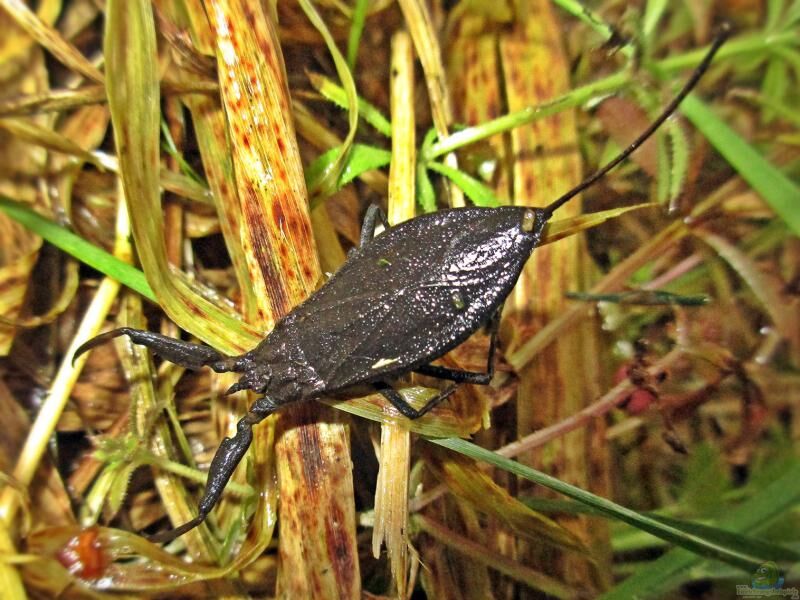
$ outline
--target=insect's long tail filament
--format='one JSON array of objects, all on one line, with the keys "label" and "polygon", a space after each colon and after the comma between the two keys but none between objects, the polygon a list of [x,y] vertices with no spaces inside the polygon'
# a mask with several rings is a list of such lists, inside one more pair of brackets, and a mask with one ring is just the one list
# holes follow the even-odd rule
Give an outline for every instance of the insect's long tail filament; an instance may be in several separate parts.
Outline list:
[{"label": "insect's long tail filament", "polygon": [[579,184],[544,208],[544,217],[549,218],[553,212],[604,176],[642,145],[675,111],[684,99],[696,85],[712,62],[715,55],[730,34],[730,25],[724,23],[715,37],[708,52],[681,90],[662,112],[643,133],[638,136],[628,147],[606,165],[587,177]]}]

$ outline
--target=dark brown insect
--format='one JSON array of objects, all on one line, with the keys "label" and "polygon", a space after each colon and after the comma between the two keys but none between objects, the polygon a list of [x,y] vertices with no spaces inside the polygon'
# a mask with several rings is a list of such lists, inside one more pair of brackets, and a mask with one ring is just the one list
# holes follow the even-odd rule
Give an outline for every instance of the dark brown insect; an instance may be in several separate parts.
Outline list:
[{"label": "dark brown insect", "polygon": [[[417,411],[389,384],[411,371],[458,383],[487,384],[492,376],[498,311],[516,282],[526,261],[540,242],[543,230],[553,212],[606,174],[640,146],[666,120],[698,81],[727,35],[727,28],[718,38],[682,90],[650,127],[616,158],[544,209],[517,207],[451,209],[419,216],[375,235],[377,221],[386,219],[374,206],[367,212],[360,244],[337,273],[311,297],[284,317],[256,348],[240,356],[226,357],[211,347],[188,343],[146,331],[127,328],[114,329],[87,342],[75,352],[75,357],[116,336],[125,335],[169,361],[192,370],[207,366],[218,372],[240,372],[240,380],[227,391],[250,390],[262,395],[238,423],[236,436],[224,439],[211,462],[205,493],[200,502],[198,516],[182,526],[154,537],[154,541],[168,541],[201,524],[221,496],[222,491],[251,443],[253,426],[286,404],[347,391],[357,385],[371,384],[405,416],[415,420],[453,393],[454,385],[444,390]],[[485,372],[466,372],[429,364],[488,324],[492,333]]]}]

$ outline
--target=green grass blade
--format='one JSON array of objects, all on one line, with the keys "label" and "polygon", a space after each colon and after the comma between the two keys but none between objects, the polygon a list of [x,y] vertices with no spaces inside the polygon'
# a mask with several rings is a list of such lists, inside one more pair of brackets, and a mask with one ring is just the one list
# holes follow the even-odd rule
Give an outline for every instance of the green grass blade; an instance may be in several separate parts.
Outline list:
[{"label": "green grass blade", "polygon": [[319,189],[312,188],[309,190],[312,197],[320,192],[324,195],[328,195],[340,177],[340,171],[354,142],[359,120],[359,110],[356,86],[352,73],[345,58],[341,53],[325,21],[318,12],[314,3],[309,0],[298,0],[299,5],[309,20],[322,37],[333,61],[347,99],[348,121],[348,132],[342,143],[343,152],[339,155],[336,163],[327,171],[323,175],[319,182]]},{"label": "green grass blade", "polygon": [[[748,532],[755,530],[790,510],[800,501],[800,463],[795,461],[778,477],[761,489],[759,493],[730,511],[717,525],[729,531]],[[655,561],[647,565],[603,596],[605,600],[627,599],[633,597],[659,597],[680,584],[691,570],[702,562],[701,558],[683,549],[674,549]],[[749,584],[749,576],[741,582]]]},{"label": "green grass blade", "polygon": [[[311,83],[323,97],[341,108],[346,110],[348,106],[347,94],[344,88],[327,77],[313,73],[309,73],[308,76]],[[359,117],[381,134],[388,138],[391,138],[391,124],[389,121],[377,107],[358,95]]]},{"label": "green grass blade", "polygon": [[348,38],[347,55],[347,63],[351,71],[355,69],[358,51],[369,5],[368,0],[356,0],[353,12],[351,26]]},{"label": "green grass blade", "polygon": [[715,148],[787,224],[796,235],[800,234],[800,187],[783,174],[779,169],[766,159],[754,148],[714,114],[711,109],[694,95],[689,95],[681,105],[681,111],[703,134]]},{"label": "green grass blade", "polygon": [[594,508],[604,515],[614,518],[680,547],[707,558],[716,559],[747,571],[754,571],[761,562],[759,558],[713,542],[622,506],[522,464],[499,455],[465,440],[450,438],[446,439],[429,439],[428,441],[492,465],[555,491]]},{"label": "green grass blade", "polygon": [[[647,516],[676,528],[733,548],[740,548],[742,552],[755,554],[764,559],[779,562],[795,562],[800,561],[800,554],[792,548],[748,535],[741,534],[712,525],[667,516],[655,513],[647,512]],[[556,514],[602,516],[606,516],[598,510],[575,501],[535,497],[525,497],[520,499],[525,505],[538,512],[548,515]]]},{"label": "green grass blade", "polygon": [[426,165],[431,170],[437,172],[445,176],[458,186],[476,206],[487,207],[499,207],[501,203],[490,189],[477,179],[457,169],[448,166],[442,163],[431,162]]},{"label": "green grass blade", "polygon": [[800,553],[791,548],[750,536],[740,534],[715,526],[654,514],[653,518],[681,530],[689,532],[730,548],[738,548],[743,553],[752,553],[765,560],[770,560],[780,562],[795,562],[800,561]]},{"label": "green grass blade", "polygon": [[[383,149],[363,144],[354,144],[341,166],[341,170],[334,191],[337,191],[365,172],[382,168],[388,165],[391,160],[391,153]],[[325,175],[338,161],[342,146],[338,146],[329,150],[318,157],[306,170],[306,178],[307,186],[312,189],[319,185],[321,180]]]},{"label": "green grass blade", "polygon": [[43,217],[23,204],[0,196],[0,210],[50,243],[84,263],[114,279],[152,301],[157,302],[155,295],[146,280],[142,272],[130,265],[123,262],[104,250],[84,240],[70,231]]}]

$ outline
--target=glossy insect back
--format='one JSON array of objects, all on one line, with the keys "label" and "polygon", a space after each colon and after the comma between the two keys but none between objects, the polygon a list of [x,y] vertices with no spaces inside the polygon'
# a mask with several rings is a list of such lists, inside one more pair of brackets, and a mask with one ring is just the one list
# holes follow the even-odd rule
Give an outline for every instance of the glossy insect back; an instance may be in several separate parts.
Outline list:
[{"label": "glossy insect back", "polygon": [[[417,418],[448,397],[454,387],[447,388],[419,410],[413,408],[390,386],[394,380],[412,371],[459,383],[488,383],[492,375],[498,311],[512,289],[530,255],[541,242],[544,229],[553,212],[612,169],[640,146],[668,117],[697,82],[728,34],[725,29],[686,85],[654,123],[619,156],[542,210],[520,207],[450,209],[420,216],[374,236],[375,221],[380,214],[375,208],[368,211],[360,247],[354,250],[340,270],[322,287],[282,319],[256,348],[238,357],[227,357],[211,348],[129,328],[116,329],[90,340],[76,351],[76,356],[115,336],[124,335],[178,365],[194,369],[207,366],[219,372],[232,371],[242,375],[229,391],[250,390],[262,395],[238,423],[236,436],[224,439],[209,468],[207,485],[196,519],[153,539],[166,542],[200,524],[212,509],[252,440],[252,427],[284,405],[329,394],[346,394],[350,388],[370,383],[406,417]],[[460,371],[430,364],[487,324],[493,332],[485,372]]]},{"label": "glossy insect back", "polygon": [[525,231],[531,220],[530,209],[507,207],[498,209],[472,208],[439,211],[410,220],[386,231],[355,251],[341,269],[318,291],[283,320],[252,354],[255,361],[273,364],[291,347],[299,357],[302,348],[305,362],[323,384],[319,392],[336,392],[356,384],[394,378],[427,363],[461,343],[483,324],[508,295],[528,257],[539,242],[545,220],[538,211],[532,231]]}]

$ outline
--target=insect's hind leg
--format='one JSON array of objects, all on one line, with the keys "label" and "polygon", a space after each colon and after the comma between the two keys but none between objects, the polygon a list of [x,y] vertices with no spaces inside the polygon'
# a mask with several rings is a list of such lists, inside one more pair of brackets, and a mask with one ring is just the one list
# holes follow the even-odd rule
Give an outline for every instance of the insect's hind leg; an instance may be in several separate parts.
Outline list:
[{"label": "insect's hind leg", "polygon": [[166,543],[200,525],[219,501],[226,486],[233,473],[248,449],[253,439],[252,426],[259,423],[276,410],[274,403],[267,396],[257,400],[246,415],[237,423],[237,433],[231,438],[227,437],[222,441],[213,458],[209,469],[205,492],[198,506],[198,516],[186,523],[174,529],[154,535],[149,538],[153,543]]},{"label": "insect's hind leg", "polygon": [[406,417],[413,420],[418,419],[453,394],[457,387],[455,384],[442,391],[430,400],[419,410],[412,407],[402,396],[402,395],[389,385],[383,382],[379,382],[374,384],[377,391],[385,398],[402,414]]},{"label": "insect's hind leg", "polygon": [[195,370],[207,365],[217,372],[225,372],[235,370],[238,357],[227,357],[209,346],[185,342],[155,333],[126,327],[121,327],[99,335],[86,342],[75,351],[72,359],[73,363],[83,353],[113,338],[126,335],[136,344],[145,346],[161,357],[173,363],[183,367]]},{"label": "insect's hind leg", "polygon": [[425,375],[441,379],[453,381],[457,383],[466,383],[480,385],[488,385],[494,375],[495,367],[495,355],[498,336],[499,325],[502,308],[500,308],[495,313],[489,322],[487,328],[490,334],[490,342],[488,351],[486,372],[478,372],[455,369],[434,365],[424,365],[415,369],[414,372]]},{"label": "insect's hind leg", "polygon": [[380,206],[372,203],[367,209],[362,226],[359,245],[363,246],[375,237],[375,231],[379,220],[385,229],[389,229],[389,224],[386,215]]}]

